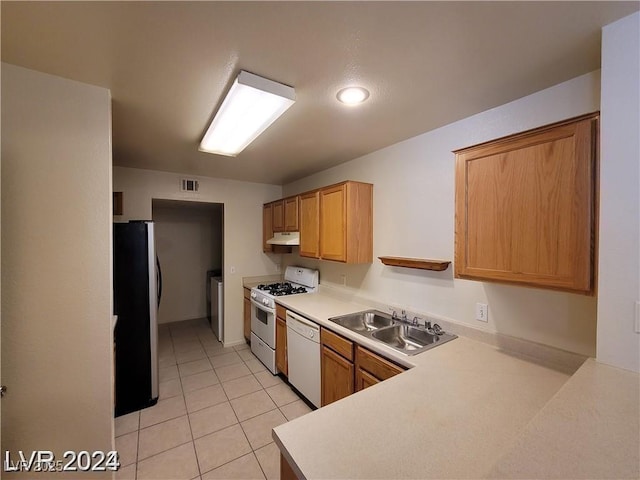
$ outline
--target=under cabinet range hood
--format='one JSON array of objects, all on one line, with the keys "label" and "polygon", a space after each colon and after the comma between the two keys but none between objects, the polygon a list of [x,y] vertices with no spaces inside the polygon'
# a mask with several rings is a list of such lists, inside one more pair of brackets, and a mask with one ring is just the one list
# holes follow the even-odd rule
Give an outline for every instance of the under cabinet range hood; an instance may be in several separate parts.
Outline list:
[{"label": "under cabinet range hood", "polygon": [[275,232],[273,238],[267,240],[267,244],[275,245],[294,246],[300,245],[300,236],[299,232]]}]

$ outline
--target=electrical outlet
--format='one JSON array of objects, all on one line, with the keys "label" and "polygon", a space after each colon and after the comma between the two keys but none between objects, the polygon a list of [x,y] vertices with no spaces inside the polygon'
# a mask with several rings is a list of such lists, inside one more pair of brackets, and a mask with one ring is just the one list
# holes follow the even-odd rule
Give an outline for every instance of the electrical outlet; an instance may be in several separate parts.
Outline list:
[{"label": "electrical outlet", "polygon": [[346,286],[347,282],[347,278],[346,274],[340,274],[341,284]]},{"label": "electrical outlet", "polygon": [[280,264],[276,264],[275,267],[276,272],[279,273],[281,270],[281,266]]},{"label": "electrical outlet", "polygon": [[476,303],[476,320],[484,322],[488,322],[488,304],[478,303]]},{"label": "electrical outlet", "polygon": [[634,329],[636,333],[640,333],[640,301],[636,301],[635,304],[635,327]]}]

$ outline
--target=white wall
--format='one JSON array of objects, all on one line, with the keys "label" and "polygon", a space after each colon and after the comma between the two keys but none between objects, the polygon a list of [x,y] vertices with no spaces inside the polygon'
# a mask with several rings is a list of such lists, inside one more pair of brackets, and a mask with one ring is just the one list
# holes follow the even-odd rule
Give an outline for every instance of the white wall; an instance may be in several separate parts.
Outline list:
[{"label": "white wall", "polygon": [[158,323],[165,323],[205,317],[207,313],[206,287],[208,270],[222,268],[222,205],[210,204],[205,207],[201,204],[167,205],[160,202],[153,202],[152,216],[155,223],[155,237],[156,251],[161,264],[162,278],[162,298],[158,314]]},{"label": "white wall", "polygon": [[10,391],[2,401],[2,448],[13,452],[52,449],[60,460],[65,450],[111,450],[113,439],[111,293],[111,98],[108,90],[40,73],[3,63],[2,68],[2,299],[2,380]]},{"label": "white wall", "polygon": [[198,194],[180,192],[180,180],[183,176],[171,173],[120,167],[113,167],[113,181],[114,191],[122,191],[124,199],[124,215],[116,217],[116,221],[127,221],[131,219],[152,219],[152,199],[162,199],[220,203],[224,203],[224,276],[225,288],[224,301],[225,309],[224,342],[231,345],[243,343],[243,298],[242,277],[276,274],[276,264],[280,262],[280,255],[263,254],[262,249],[262,204],[282,197],[282,188],[279,186],[203,177],[198,177],[200,188]]},{"label": "white wall", "polygon": [[634,316],[635,302],[640,300],[640,122],[640,12],[603,27],[602,51],[601,134],[599,291],[598,316],[597,359],[601,362],[638,372],[640,371],[640,334],[634,332]]},{"label": "white wall", "polygon": [[[543,91],[410,139],[284,186],[284,194],[289,195],[348,179],[374,183],[374,261],[372,265],[347,266],[331,262],[302,259],[295,255],[285,261],[319,268],[321,283],[341,283],[341,274],[346,274],[348,286],[362,296],[381,302],[404,307],[412,311],[443,316],[453,321],[586,355],[595,355],[596,321],[596,298],[537,289],[453,279],[453,267],[444,272],[434,272],[386,267],[376,259],[384,255],[454,260],[454,155],[451,151],[507,135],[598,110],[600,82],[599,72],[593,72]],[[475,321],[475,302],[489,303],[489,324]]]}]

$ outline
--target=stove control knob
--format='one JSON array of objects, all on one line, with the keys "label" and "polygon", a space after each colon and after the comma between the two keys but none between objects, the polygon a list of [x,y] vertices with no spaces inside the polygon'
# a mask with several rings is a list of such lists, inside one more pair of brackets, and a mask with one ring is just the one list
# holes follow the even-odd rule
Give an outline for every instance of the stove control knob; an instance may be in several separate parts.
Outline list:
[{"label": "stove control knob", "polygon": [[262,300],[263,305],[268,306],[269,303],[268,298],[267,300],[266,298]]},{"label": "stove control knob", "polygon": [[258,296],[257,295],[256,292],[251,292],[250,297],[254,299]]},{"label": "stove control knob", "polygon": [[314,338],[315,333],[313,332],[315,331],[310,331],[310,338]]}]

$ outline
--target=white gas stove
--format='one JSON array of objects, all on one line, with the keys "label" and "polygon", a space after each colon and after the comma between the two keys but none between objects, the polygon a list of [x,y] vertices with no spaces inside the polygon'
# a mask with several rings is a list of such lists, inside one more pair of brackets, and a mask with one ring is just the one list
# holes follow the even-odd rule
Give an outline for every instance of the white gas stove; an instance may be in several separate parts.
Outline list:
[{"label": "white gas stove", "polygon": [[301,267],[289,266],[285,270],[284,282],[260,285],[251,289],[251,350],[273,374],[278,373],[275,364],[275,331],[276,327],[275,300],[279,296],[317,292],[319,280],[319,271]]}]

